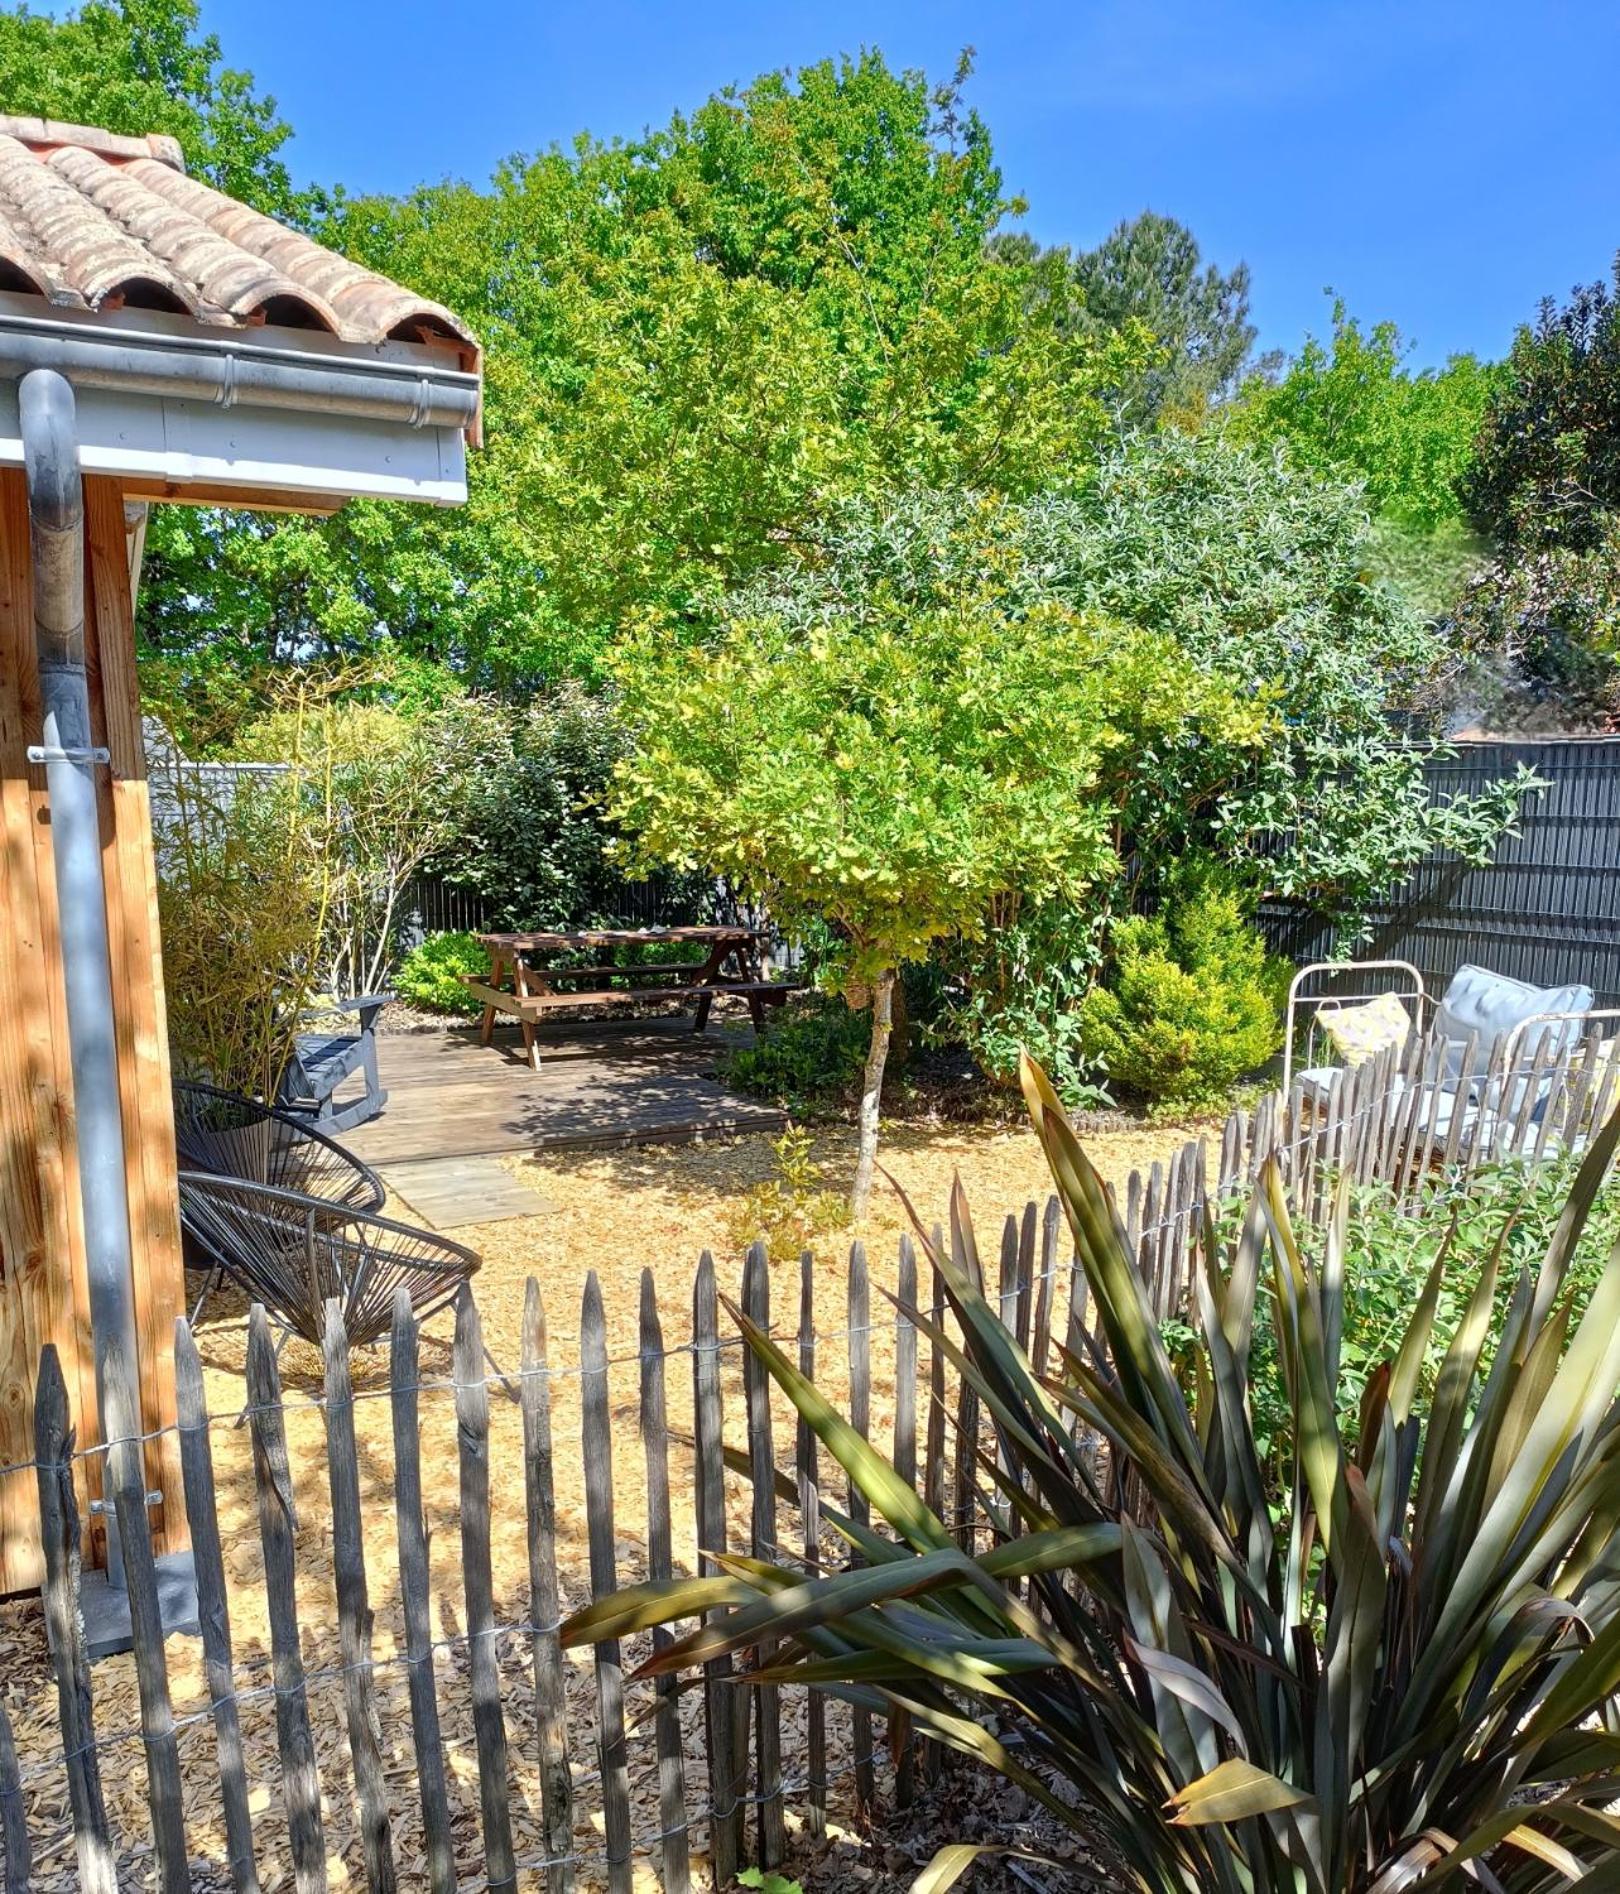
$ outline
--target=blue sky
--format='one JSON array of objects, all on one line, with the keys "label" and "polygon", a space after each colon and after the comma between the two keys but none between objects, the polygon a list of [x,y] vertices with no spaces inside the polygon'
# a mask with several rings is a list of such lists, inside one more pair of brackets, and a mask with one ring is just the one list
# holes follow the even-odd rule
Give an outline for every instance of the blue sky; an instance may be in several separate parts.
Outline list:
[{"label": "blue sky", "polygon": [[300,177],[390,191],[453,174],[481,181],[504,154],[569,141],[577,131],[631,135],[728,83],[866,45],[943,77],[967,44],[978,53],[970,97],[990,124],[1008,187],[1029,199],[1028,227],[1044,241],[1092,244],[1121,218],[1148,206],[1189,222],[1213,259],[1249,262],[1262,345],[1290,348],[1327,323],[1330,286],[1367,320],[1395,319],[1425,365],[1465,348],[1499,355],[1541,296],[1605,274],[1620,242],[1620,11],[1618,0],[1406,0],[1204,0],[871,0],[870,4],[793,5],[767,0],[467,0],[460,6],[402,0],[203,0],[204,22],[221,36],[229,61],[250,68],[297,128],[290,160]]}]

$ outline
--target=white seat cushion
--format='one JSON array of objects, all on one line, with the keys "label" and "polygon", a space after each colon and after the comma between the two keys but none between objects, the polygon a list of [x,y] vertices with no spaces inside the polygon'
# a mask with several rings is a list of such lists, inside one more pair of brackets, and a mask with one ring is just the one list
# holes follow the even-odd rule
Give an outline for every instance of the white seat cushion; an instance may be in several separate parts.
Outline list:
[{"label": "white seat cushion", "polygon": [[1346,1076],[1348,1067],[1320,1067],[1297,1072],[1294,1077],[1305,1097],[1315,1104],[1325,1104]]},{"label": "white seat cushion", "polygon": [[[1458,1092],[1443,1080],[1426,1085],[1419,1081],[1416,1087],[1420,1097],[1415,1112],[1417,1134],[1431,1142],[1443,1141],[1449,1133],[1452,1117],[1458,1101]],[[1406,1078],[1397,1074],[1391,1088],[1391,1096],[1396,1107],[1400,1106],[1414,1088]],[[1464,1125],[1468,1126],[1475,1114],[1472,1106],[1464,1105]]]}]

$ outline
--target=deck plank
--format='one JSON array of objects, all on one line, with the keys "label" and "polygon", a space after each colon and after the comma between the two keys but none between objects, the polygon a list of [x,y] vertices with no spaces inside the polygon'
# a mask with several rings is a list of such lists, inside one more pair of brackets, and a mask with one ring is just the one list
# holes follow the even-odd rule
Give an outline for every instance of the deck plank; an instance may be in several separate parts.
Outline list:
[{"label": "deck plank", "polygon": [[390,1194],[409,1211],[408,1221],[423,1223],[440,1233],[500,1221],[555,1213],[556,1207],[507,1168],[507,1160],[498,1154],[390,1162],[381,1173]]},{"label": "deck plank", "polygon": [[481,1047],[474,1026],[379,1037],[380,1080],[390,1096],[382,1114],[343,1139],[366,1163],[384,1168],[445,1158],[597,1148],[781,1128],[783,1112],[730,1091],[716,1077],[716,1063],[728,1037],[717,1030],[695,1035],[688,1019],[617,1022],[594,1021],[548,1027],[541,1038],[542,1068],[537,1074],[524,1064],[517,1032],[497,1027],[495,1044]]}]

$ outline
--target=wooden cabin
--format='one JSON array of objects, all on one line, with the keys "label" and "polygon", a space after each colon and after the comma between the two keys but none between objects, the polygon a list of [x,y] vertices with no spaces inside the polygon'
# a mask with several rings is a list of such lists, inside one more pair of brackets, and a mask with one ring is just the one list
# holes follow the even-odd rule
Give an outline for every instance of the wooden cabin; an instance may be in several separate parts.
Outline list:
[{"label": "wooden cabin", "polygon": [[[132,1254],[141,1417],[148,1434],[174,1422],[173,1330],[184,1301],[161,951],[133,628],[147,507],[173,501],[329,512],[354,495],[452,505],[465,499],[465,449],[478,438],[482,371],[477,341],[454,315],[187,176],[178,145],[165,137],[133,138],[43,120],[0,116],[0,1031],[0,1595],[36,1586],[41,1578],[32,1436],[32,1395],[41,1348],[54,1341],[62,1357],[81,1446],[99,1438],[49,808],[44,772],[26,754],[41,738],[29,518],[18,403],[19,379],[38,367],[57,369],[73,387],[84,494],[86,641],[94,741],[111,753],[98,786]],[[157,1433],[148,1450],[158,1550],[184,1545],[184,1513],[174,1435]]]}]

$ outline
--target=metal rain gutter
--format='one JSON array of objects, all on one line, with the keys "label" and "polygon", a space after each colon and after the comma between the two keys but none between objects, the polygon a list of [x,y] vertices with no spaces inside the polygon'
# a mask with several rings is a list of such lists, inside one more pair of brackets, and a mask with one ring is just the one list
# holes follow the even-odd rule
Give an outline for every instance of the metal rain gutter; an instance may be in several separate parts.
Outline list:
[{"label": "metal rain gutter", "polygon": [[[92,1333],[102,1437],[108,1444],[140,1434],[138,1411],[131,1411],[138,1379],[127,1184],[95,769],[108,763],[108,752],[92,745],[85,647],[83,495],[79,469],[74,391],[60,374],[40,368],[23,376],[19,399],[32,546],[34,619],[43,715],[43,741],[27,753],[46,773],[74,1097],[74,1111]],[[105,1509],[109,1584],[123,1589],[123,1562],[116,1515]]]},{"label": "metal rain gutter", "polygon": [[206,401],[219,405],[320,411],[418,428],[453,427],[476,437],[481,412],[481,378],[475,373],[415,363],[273,348],[241,338],[159,334],[138,329],[106,327],[0,312],[0,377],[22,377],[39,370],[55,370],[79,386]]}]

